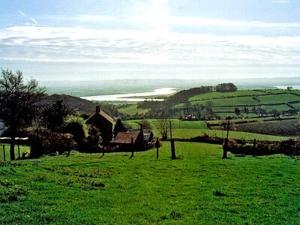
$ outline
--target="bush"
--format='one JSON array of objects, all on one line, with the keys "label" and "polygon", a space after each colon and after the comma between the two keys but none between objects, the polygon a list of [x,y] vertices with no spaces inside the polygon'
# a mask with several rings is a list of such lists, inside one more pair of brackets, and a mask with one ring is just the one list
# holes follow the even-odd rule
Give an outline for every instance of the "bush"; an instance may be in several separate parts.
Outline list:
[{"label": "bush", "polygon": [[218,84],[216,87],[216,91],[219,92],[234,92],[238,90],[236,86],[232,83],[221,83],[223,84]]},{"label": "bush", "polygon": [[64,132],[72,134],[76,143],[79,148],[80,149],[84,139],[86,138],[88,129],[84,119],[83,118],[78,116],[72,115],[73,116],[68,116],[65,121],[65,125]]},{"label": "bush", "polygon": [[228,150],[234,154],[253,155],[261,155],[282,154],[289,155],[291,156],[296,155],[300,155],[300,141],[290,140],[280,142],[270,141],[256,141],[255,143],[245,142],[240,142],[239,144],[237,140],[230,139],[229,141]]},{"label": "bush", "polygon": [[91,126],[89,130],[89,134],[87,138],[83,140],[81,145],[80,145],[78,150],[82,152],[98,152],[100,151],[102,146],[101,145],[103,140],[101,134],[100,130],[94,126]]},{"label": "bush", "polygon": [[76,147],[76,143],[75,142],[72,134],[65,134],[61,133],[51,132],[47,130],[41,130],[30,135],[29,142],[30,147],[31,145],[31,150],[30,157],[35,158],[40,156],[44,154],[58,153],[69,152]]},{"label": "bush", "polygon": [[58,101],[52,105],[49,105],[44,108],[41,113],[41,121],[44,126],[48,129],[52,131],[58,131],[60,132],[63,127],[64,123],[64,118],[71,114],[72,114],[72,110],[66,105],[62,103],[64,102],[61,100]]}]

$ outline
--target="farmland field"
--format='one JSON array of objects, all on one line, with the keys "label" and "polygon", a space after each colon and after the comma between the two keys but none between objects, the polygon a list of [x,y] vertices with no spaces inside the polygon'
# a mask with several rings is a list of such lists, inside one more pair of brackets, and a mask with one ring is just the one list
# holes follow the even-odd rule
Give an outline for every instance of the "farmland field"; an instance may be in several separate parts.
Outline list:
[{"label": "farmland field", "polygon": [[0,224],[175,224],[264,224],[297,225],[300,219],[300,203],[299,188],[300,170],[299,161],[282,155],[255,158],[251,157],[235,157],[231,155],[229,160],[221,160],[221,146],[204,144],[176,143],[178,160],[170,161],[169,143],[163,143],[159,159],[155,160],[155,151],[136,153],[134,159],[129,159],[130,154],[106,154],[102,159],[96,154],[84,154],[74,153],[69,157],[62,156],[50,157],[45,157],[38,160],[18,161],[11,163],[2,163],[0,167]]},{"label": "farmland field", "polygon": [[235,129],[242,131],[259,133],[266,134],[281,135],[290,136],[294,135],[299,135],[299,125],[297,120],[286,120],[282,121],[278,120],[279,121],[258,122],[241,124],[235,125]]},{"label": "farmland field", "polygon": [[253,111],[253,107],[260,108],[268,112],[275,110],[281,112],[287,112],[294,109],[299,109],[300,95],[300,90],[290,90],[290,91],[278,89],[263,89],[259,90],[241,90],[234,92],[225,93],[217,92],[212,92],[208,93],[200,94],[190,97],[188,102],[184,103],[178,103],[173,107],[178,110],[181,109],[193,108],[195,106],[211,104],[214,113],[222,118],[229,116],[236,117],[235,108],[240,108],[242,115],[244,107],[248,107],[248,112],[246,115],[244,112],[244,116],[249,117],[257,117],[257,114]]},{"label": "farmland field", "polygon": [[127,115],[132,115],[139,114],[139,115],[147,113],[150,110],[146,109],[143,109],[137,108],[137,104],[127,104],[129,105],[124,105],[119,107],[118,110],[121,113]]},{"label": "farmland field", "polygon": [[300,101],[300,97],[292,94],[279,94],[275,95],[259,96],[258,98],[262,104],[270,104],[283,103],[296,101]]},{"label": "farmland field", "polygon": [[197,101],[215,99],[226,98],[230,98],[248,96],[252,96],[263,95],[268,94],[262,90],[239,90],[241,91],[227,93],[215,92],[202,94],[194,96],[189,99],[191,101]]},{"label": "farmland field", "polygon": [[[173,137],[179,139],[188,139],[207,134],[208,135],[214,137],[218,137],[225,138],[225,131],[219,130],[213,130],[209,129],[204,121],[183,121],[176,119],[172,119]],[[276,136],[272,135],[263,134],[248,132],[243,132],[232,130],[234,131],[230,131],[230,138],[242,139],[247,140],[253,140],[253,139],[269,141],[280,141],[288,139],[289,137]],[[158,127],[159,120],[153,120],[149,119],[148,121],[154,133],[154,135],[159,137],[160,135]],[[140,120],[129,120],[124,123],[130,127],[138,129],[139,127]]]},{"label": "farmland field", "polygon": [[243,105],[258,105],[259,103],[259,102],[251,97],[243,97],[237,96],[239,97],[229,98],[224,98],[214,99],[199,101],[191,101],[192,105],[200,104],[204,105],[208,103],[206,102],[212,102],[212,105],[215,106],[225,106],[229,107]]}]

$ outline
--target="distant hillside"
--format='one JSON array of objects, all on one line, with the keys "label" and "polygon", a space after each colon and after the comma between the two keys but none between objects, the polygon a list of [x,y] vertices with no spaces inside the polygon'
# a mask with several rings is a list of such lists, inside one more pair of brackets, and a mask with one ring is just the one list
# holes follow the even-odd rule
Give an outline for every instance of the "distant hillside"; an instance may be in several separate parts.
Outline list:
[{"label": "distant hillside", "polygon": [[55,103],[56,101],[61,100],[63,101],[63,104],[67,105],[69,108],[76,112],[86,114],[91,114],[95,112],[95,110],[96,106],[100,105],[101,109],[108,113],[109,114],[116,117],[119,116],[119,113],[116,106],[113,105],[108,103],[98,103],[87,100],[77,97],[69,95],[61,94],[52,94],[54,95],[49,95],[45,96],[43,100],[40,103],[40,105],[51,105]]},{"label": "distant hillside", "polygon": [[49,105],[53,104],[57,101],[59,100],[63,100],[63,103],[73,110],[77,112],[83,113],[87,113],[89,114],[94,112],[95,110],[95,108],[98,104],[81,98],[62,94],[63,95],[56,94],[52,94],[54,95],[49,95],[44,97],[44,99],[39,103],[42,105]]},{"label": "distant hillside", "polygon": [[203,86],[180,91],[166,99],[166,103],[169,103],[170,105],[174,104],[183,103],[189,101],[190,98],[197,95],[206,94],[204,93],[218,92],[222,93],[227,92],[235,92],[238,90],[236,86],[232,83],[222,83],[215,86]]}]

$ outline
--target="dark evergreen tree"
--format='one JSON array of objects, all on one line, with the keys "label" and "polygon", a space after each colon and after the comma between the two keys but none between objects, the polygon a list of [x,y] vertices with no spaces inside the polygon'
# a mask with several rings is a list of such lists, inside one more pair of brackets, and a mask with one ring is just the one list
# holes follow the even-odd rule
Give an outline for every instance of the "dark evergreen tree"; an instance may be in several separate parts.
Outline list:
[{"label": "dark evergreen tree", "polygon": [[116,137],[119,132],[126,132],[127,130],[127,129],[123,124],[121,120],[122,119],[117,119],[116,123],[114,127],[114,137]]},{"label": "dark evergreen tree", "polygon": [[64,105],[62,100],[60,100],[58,101],[52,105],[46,107],[42,112],[42,122],[44,126],[48,129],[52,131],[61,131],[62,127],[63,129],[64,121],[65,117],[71,114],[73,112],[65,105]]}]

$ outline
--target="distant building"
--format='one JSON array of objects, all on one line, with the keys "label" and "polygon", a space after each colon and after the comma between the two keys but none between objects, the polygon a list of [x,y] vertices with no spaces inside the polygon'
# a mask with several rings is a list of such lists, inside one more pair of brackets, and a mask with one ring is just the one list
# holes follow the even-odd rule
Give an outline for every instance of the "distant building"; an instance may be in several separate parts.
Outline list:
[{"label": "distant building", "polygon": [[186,114],[188,115],[183,115],[185,116],[181,117],[181,120],[194,121],[199,119],[194,115],[190,114]]},{"label": "distant building", "polygon": [[153,142],[152,144],[153,138],[153,133],[149,130],[143,130],[142,128],[138,130],[131,130],[124,132],[119,132],[111,143],[113,145],[117,147],[121,150],[130,151],[133,149],[136,151],[138,150],[139,151],[146,150],[153,147]]},{"label": "distant building", "polygon": [[114,120],[112,117],[102,110],[101,110],[99,106],[96,107],[96,112],[88,119],[87,119],[86,123],[90,125],[94,126],[100,130],[102,138],[103,138],[103,144],[107,144],[112,140],[113,136],[113,128]]}]

